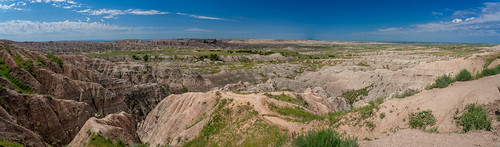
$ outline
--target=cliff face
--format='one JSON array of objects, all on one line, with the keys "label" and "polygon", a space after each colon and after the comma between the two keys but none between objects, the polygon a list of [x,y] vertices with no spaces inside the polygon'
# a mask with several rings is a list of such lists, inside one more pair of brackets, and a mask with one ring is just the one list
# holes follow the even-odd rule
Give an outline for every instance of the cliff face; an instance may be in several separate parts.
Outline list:
[{"label": "cliff face", "polygon": [[[3,126],[11,126],[12,129],[8,128],[0,129],[1,140],[15,141],[30,146],[42,146],[49,145],[61,146],[69,143],[81,129],[87,120],[92,117],[100,118],[108,115],[123,112],[133,114],[126,117],[134,123],[142,121],[149,112],[164,98],[169,95],[168,88],[156,82],[155,78],[147,74],[138,74],[137,81],[112,77],[115,75],[89,68],[83,61],[105,66],[104,69],[114,70],[117,65],[101,60],[92,60],[84,56],[76,56],[84,59],[72,58],[63,58],[52,55],[47,55],[36,52],[26,51],[0,42],[0,102],[5,118],[13,119],[2,119]],[[26,132],[24,136],[14,136],[11,132]]]},{"label": "cliff face", "polygon": [[71,142],[68,146],[85,146],[89,140],[92,134],[100,134],[113,141],[119,139],[123,140],[127,144],[137,144],[141,142],[136,134],[136,124],[133,118],[128,113],[123,112],[116,114],[111,114],[105,117],[100,119],[93,117],[89,119]]}]

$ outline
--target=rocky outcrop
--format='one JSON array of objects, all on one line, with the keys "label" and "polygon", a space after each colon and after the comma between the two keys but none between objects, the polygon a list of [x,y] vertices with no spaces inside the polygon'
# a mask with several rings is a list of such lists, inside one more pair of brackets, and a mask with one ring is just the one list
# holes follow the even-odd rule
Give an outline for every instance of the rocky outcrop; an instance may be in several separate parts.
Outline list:
[{"label": "rocky outcrop", "polygon": [[49,96],[45,96],[33,94],[20,94],[11,90],[5,89],[0,91],[0,99],[2,106],[11,116],[15,118],[16,122],[21,125],[40,134],[47,143],[55,145],[62,145],[68,143],[73,138],[83,125],[88,118],[92,117],[95,113],[91,107],[86,103],[69,100],[56,99]]},{"label": "rocky outcrop", "polygon": [[92,134],[100,134],[107,138],[108,138],[114,142],[118,139],[123,140],[127,145],[132,145],[140,143],[140,141],[136,133],[136,124],[132,116],[124,112],[116,114],[111,114],[105,117],[100,119],[93,117],[87,120],[86,122],[68,146],[72,146],[77,147],[82,146],[86,146]]},{"label": "rocky outcrop", "polygon": [[208,92],[206,93],[187,93],[180,95],[172,95],[166,98],[161,102],[147,116],[144,122],[139,125],[137,133],[142,141],[151,145],[152,146],[171,144],[169,145],[176,145],[181,142],[176,138],[191,139],[197,136],[205,124],[208,119],[199,119],[209,115],[216,102],[215,96],[214,92]]},{"label": "rocky outcrop", "polygon": [[42,137],[39,135],[23,127],[16,123],[12,116],[10,116],[1,106],[0,109],[0,140],[5,141],[9,141],[16,142],[22,144],[26,146],[40,146],[38,147],[50,146],[44,142]]}]

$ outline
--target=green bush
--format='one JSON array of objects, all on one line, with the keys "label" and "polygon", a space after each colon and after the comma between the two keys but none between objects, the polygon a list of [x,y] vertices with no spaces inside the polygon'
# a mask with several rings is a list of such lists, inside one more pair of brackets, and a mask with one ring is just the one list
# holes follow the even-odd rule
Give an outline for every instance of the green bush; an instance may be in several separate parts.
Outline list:
[{"label": "green bush", "polygon": [[423,111],[415,113],[410,113],[409,116],[409,123],[411,127],[411,128],[415,128],[424,129],[429,125],[434,125],[436,121],[435,117],[433,116],[432,111],[428,110],[424,111]]},{"label": "green bush", "polygon": [[464,112],[457,123],[462,126],[464,131],[467,132],[473,130],[491,130],[491,126],[492,120],[488,118],[488,112],[486,108],[482,106],[474,104],[470,104],[468,105],[467,105],[464,111]]},{"label": "green bush", "polygon": [[472,74],[468,71],[468,70],[464,69],[462,70],[456,75],[455,80],[456,81],[468,81],[473,80]]},{"label": "green bush", "polygon": [[380,119],[386,118],[385,117],[386,115],[387,114],[383,112],[379,115]]},{"label": "green bush", "polygon": [[484,76],[488,76],[495,75],[499,73],[500,73],[500,70],[497,68],[490,68],[492,69],[488,68],[486,68],[482,70],[481,75]]},{"label": "green bush", "polygon": [[454,80],[448,75],[445,75],[441,76],[436,79],[434,84],[429,87],[430,89],[437,88],[444,88],[448,86],[450,86],[448,85],[454,82]]},{"label": "green bush", "polygon": [[344,137],[334,130],[328,129],[324,130],[316,131],[310,131],[306,134],[298,136],[293,142],[293,146],[298,147],[358,147],[357,138],[353,137],[352,139],[350,136]]}]

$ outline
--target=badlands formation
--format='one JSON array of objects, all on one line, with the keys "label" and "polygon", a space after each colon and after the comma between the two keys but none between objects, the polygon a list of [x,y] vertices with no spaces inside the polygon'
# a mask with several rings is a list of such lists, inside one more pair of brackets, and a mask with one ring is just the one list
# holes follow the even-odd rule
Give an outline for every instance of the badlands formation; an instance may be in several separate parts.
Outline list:
[{"label": "badlands formation", "polygon": [[170,40],[124,40],[108,42],[17,42],[5,40],[0,41],[0,145],[17,144],[27,146],[235,146],[301,146],[300,138],[311,136],[315,132],[326,130],[338,132],[340,140],[355,140],[353,146],[500,146],[500,74],[500,47],[492,44],[439,44],[281,40],[191,39]]}]

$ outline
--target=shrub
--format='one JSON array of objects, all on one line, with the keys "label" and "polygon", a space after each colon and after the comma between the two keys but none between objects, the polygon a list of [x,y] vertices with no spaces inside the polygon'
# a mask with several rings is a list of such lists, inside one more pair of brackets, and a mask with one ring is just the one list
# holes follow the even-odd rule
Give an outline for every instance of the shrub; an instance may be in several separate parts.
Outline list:
[{"label": "shrub", "polygon": [[462,126],[464,131],[467,132],[473,130],[491,130],[491,126],[492,120],[488,118],[488,112],[486,108],[482,106],[474,104],[468,104],[464,110],[464,112],[457,123]]},{"label": "shrub", "polygon": [[468,81],[473,80],[473,78],[471,74],[468,70],[464,69],[462,70],[456,75],[455,80],[456,81]]},{"label": "shrub", "polygon": [[149,62],[149,55],[144,55],[143,58],[143,60],[147,62],[148,60]]},{"label": "shrub", "polygon": [[188,88],[183,85],[182,89],[181,89],[183,93],[186,93],[190,91],[187,89]]},{"label": "shrub", "polygon": [[354,147],[358,146],[357,139],[358,138],[351,138],[350,136],[346,137],[344,137],[334,130],[328,129],[325,130],[315,131],[310,131],[306,134],[298,136],[293,142],[293,146],[298,147]]},{"label": "shrub", "polygon": [[495,75],[499,73],[500,73],[500,70],[497,68],[490,68],[492,69],[488,68],[486,68],[482,70],[481,75],[484,76],[488,76]]},{"label": "shrub", "polygon": [[430,125],[434,125],[436,121],[435,117],[433,116],[432,111],[428,110],[424,111],[423,111],[415,113],[410,113],[409,116],[409,123],[412,129],[413,128],[425,129],[426,126]]},{"label": "shrub", "polygon": [[444,75],[442,76],[441,76],[436,79],[434,84],[429,87],[430,89],[437,88],[444,88],[448,86],[450,84],[454,82],[454,80],[448,75]]},{"label": "shrub", "polygon": [[386,114],[384,112],[379,115],[380,119],[381,119],[385,118]]}]

